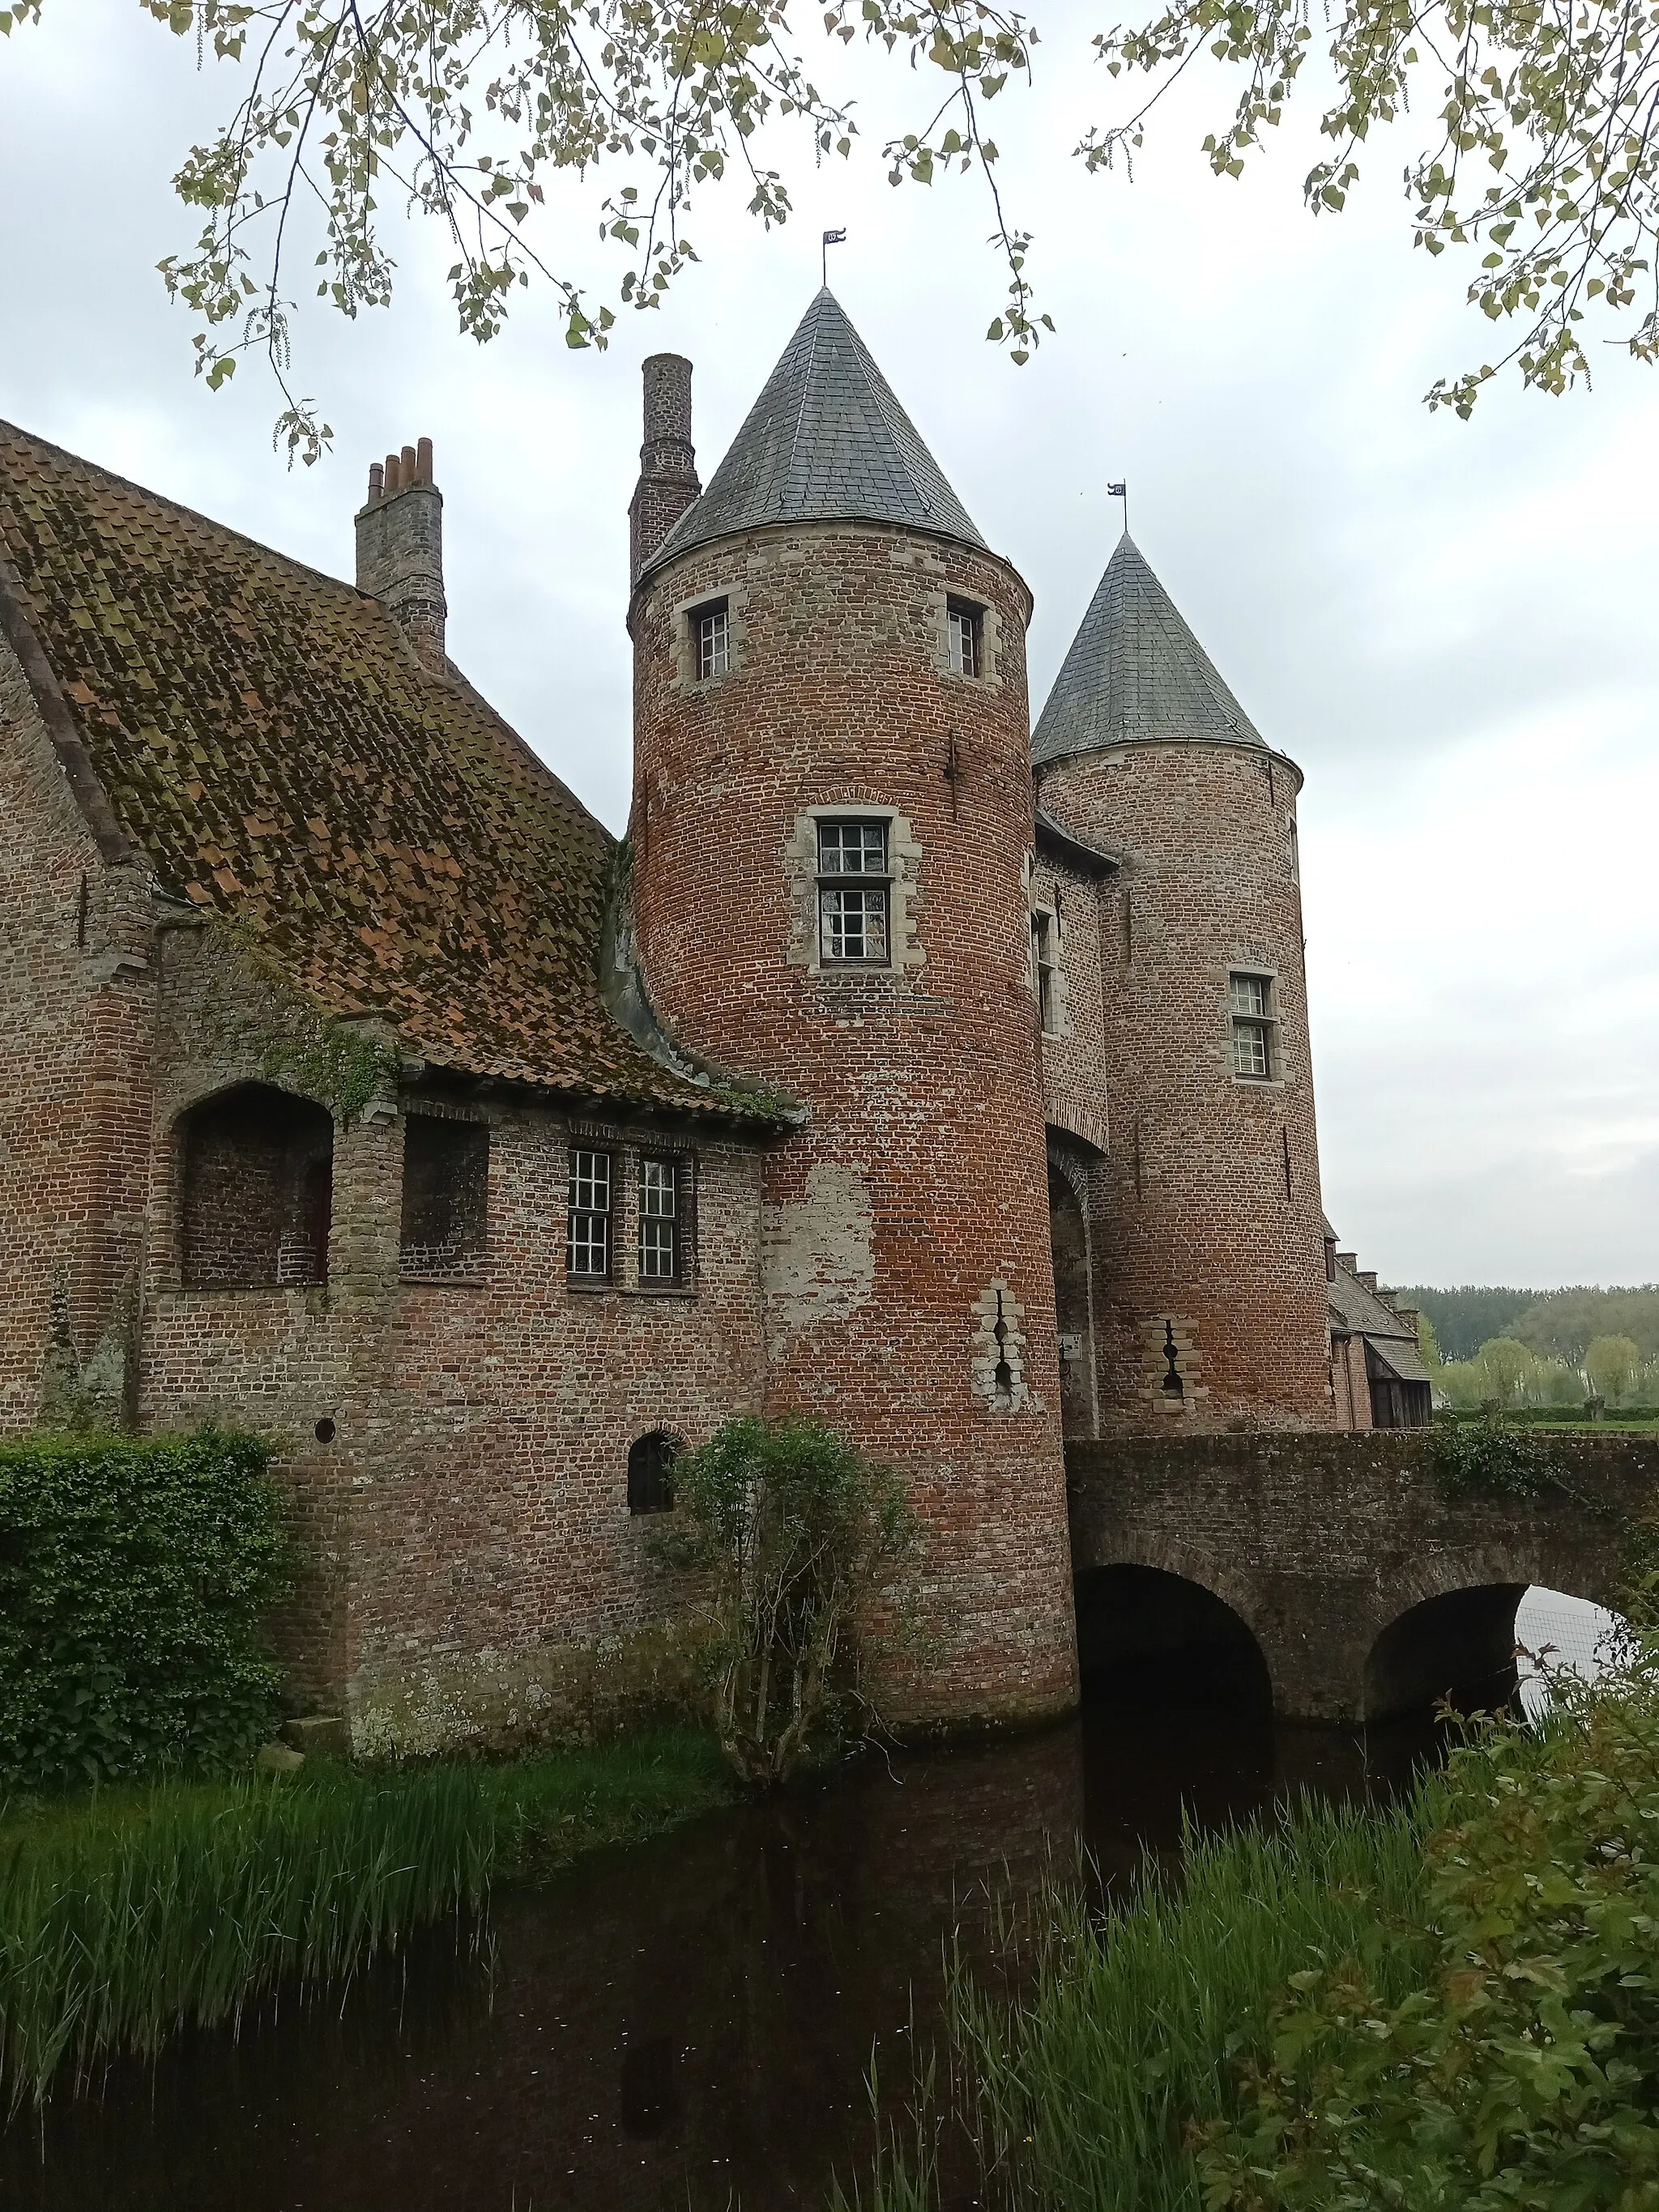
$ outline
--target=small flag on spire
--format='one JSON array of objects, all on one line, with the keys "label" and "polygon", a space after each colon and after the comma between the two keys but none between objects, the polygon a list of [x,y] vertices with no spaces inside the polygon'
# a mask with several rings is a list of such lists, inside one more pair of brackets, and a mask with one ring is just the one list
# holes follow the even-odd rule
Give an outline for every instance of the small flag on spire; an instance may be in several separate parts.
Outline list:
[{"label": "small flag on spire", "polygon": [[1109,482],[1106,487],[1107,497],[1123,501],[1123,532],[1127,535],[1127,481]]},{"label": "small flag on spire", "polygon": [[827,249],[832,245],[836,245],[846,241],[847,231],[843,228],[825,229],[822,234],[821,249],[821,264],[823,274],[823,281],[827,286]]}]

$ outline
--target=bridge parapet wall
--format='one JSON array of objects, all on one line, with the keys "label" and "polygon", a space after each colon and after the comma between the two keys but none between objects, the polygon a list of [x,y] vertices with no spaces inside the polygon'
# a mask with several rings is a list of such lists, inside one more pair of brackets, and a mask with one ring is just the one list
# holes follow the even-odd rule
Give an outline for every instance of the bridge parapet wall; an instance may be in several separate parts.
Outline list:
[{"label": "bridge parapet wall", "polygon": [[1366,1662],[1381,1632],[1413,1606],[1457,1591],[1536,1583],[1615,1605],[1626,1571],[1630,1522],[1659,1513],[1659,1440],[1620,1434],[1548,1435],[1552,1455],[1572,1496],[1553,1489],[1534,1501],[1476,1494],[1448,1499],[1432,1472],[1433,1431],[1127,1437],[1070,1444],[1066,1455],[1074,1570],[1135,1565],[1180,1575],[1221,1597],[1252,1630],[1267,1660],[1277,1711],[1286,1718],[1351,1721],[1364,1717]]}]

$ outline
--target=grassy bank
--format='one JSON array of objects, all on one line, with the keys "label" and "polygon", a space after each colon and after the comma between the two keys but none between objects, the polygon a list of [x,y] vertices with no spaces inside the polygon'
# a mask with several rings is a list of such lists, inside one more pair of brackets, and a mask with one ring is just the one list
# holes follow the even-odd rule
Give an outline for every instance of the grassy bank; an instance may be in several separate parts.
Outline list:
[{"label": "grassy bank", "polygon": [[0,1811],[0,2100],[39,2100],[65,2063],[82,2074],[97,2057],[118,2049],[153,2051],[180,2025],[227,2021],[285,1975],[315,1984],[343,1974],[417,1923],[479,1906],[494,1879],[544,1875],[596,1846],[639,1839],[731,1797],[731,1785],[713,1741],[686,1732],[663,1731],[507,1763],[370,1769],[319,1764],[295,1775],[125,1789]]}]

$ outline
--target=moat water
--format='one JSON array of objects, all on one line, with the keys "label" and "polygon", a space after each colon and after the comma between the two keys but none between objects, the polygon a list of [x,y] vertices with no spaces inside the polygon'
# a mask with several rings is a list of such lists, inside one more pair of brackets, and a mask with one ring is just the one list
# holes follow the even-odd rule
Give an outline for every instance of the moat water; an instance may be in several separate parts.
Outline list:
[{"label": "moat water", "polygon": [[[331,1997],[264,2006],[229,2033],[186,2035],[154,2065],[116,2064],[91,2096],[64,2096],[0,2131],[0,2203],[11,2212],[773,2212],[823,2204],[832,2175],[862,2177],[872,2144],[869,2067],[896,2111],[939,2013],[943,1945],[957,1927],[971,1954],[986,1933],[988,1892],[1021,1893],[1086,1848],[1109,1888],[1130,1885],[1145,1852],[1176,1853],[1183,1808],[1206,1827],[1242,1819],[1300,1786],[1337,1796],[1392,1792],[1435,1747],[1427,1721],[1361,1734],[1279,1726],[1248,1695],[1220,1707],[1208,1698],[1125,1696],[1048,1734],[949,1756],[867,1760],[833,1784],[702,1820],[646,1845],[594,1858],[547,1890],[498,1896],[482,1954],[449,1929],[431,1930]],[[959,2190],[948,2212],[977,2202]]]}]

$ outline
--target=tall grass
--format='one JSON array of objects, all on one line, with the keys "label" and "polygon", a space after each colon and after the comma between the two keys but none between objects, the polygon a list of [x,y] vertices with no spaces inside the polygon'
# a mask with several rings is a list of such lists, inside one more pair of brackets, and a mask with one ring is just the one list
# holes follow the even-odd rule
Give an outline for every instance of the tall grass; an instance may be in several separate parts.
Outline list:
[{"label": "tall grass", "polygon": [[647,1834],[730,1796],[715,1747],[695,1736],[664,1731],[597,1747],[489,1765],[445,1765],[380,1771],[322,1765],[292,1778],[259,1777],[220,1784],[172,1784],[0,1812],[0,2097],[40,2100],[66,2063],[81,2080],[98,2055],[119,2049],[151,2053],[182,2024],[230,2021],[284,1976],[313,1984],[339,1978],[422,1922],[479,1909],[495,1876],[548,1872],[583,1850]]},{"label": "tall grass", "polygon": [[[1408,1802],[1389,1810],[1298,1803],[1277,1827],[1251,1826],[1212,1837],[1188,1831],[1177,1874],[1149,1864],[1133,1899],[1102,1917],[1074,1887],[1056,1881],[1004,1917],[999,1932],[1002,1990],[957,1960],[951,1973],[947,2024],[950,2118],[974,2139],[987,2199],[1020,2212],[1202,2212],[1197,2171],[1183,2140],[1188,2127],[1221,2113],[1239,2061],[1265,2046],[1270,2011],[1297,1973],[1349,1958],[1364,1965],[1379,1990],[1402,1998],[1423,1972],[1433,1946],[1425,1929],[1423,1841],[1439,1820],[1443,1784],[1428,1777]],[[894,2136],[870,2185],[854,2199],[872,2212],[922,2212],[935,2202],[927,2119],[908,2158]]]}]

